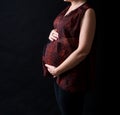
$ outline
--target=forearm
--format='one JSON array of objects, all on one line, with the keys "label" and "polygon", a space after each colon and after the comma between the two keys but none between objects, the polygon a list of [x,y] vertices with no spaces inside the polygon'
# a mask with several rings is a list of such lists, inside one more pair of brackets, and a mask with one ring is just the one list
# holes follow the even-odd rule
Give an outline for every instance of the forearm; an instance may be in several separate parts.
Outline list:
[{"label": "forearm", "polygon": [[56,68],[56,73],[59,75],[67,71],[68,70],[72,69],[73,68],[79,64],[82,60],[84,60],[87,54],[83,52],[78,52],[77,50],[73,52],[65,61]]}]

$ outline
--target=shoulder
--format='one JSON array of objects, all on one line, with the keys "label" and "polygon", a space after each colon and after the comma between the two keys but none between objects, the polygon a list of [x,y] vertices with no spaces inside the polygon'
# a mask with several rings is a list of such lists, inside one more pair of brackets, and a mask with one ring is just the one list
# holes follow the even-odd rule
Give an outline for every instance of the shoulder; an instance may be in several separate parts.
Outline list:
[{"label": "shoulder", "polygon": [[85,13],[84,16],[84,17],[89,18],[95,18],[96,17],[95,10],[92,8],[88,8]]},{"label": "shoulder", "polygon": [[[92,24],[92,25],[96,24],[96,17],[95,12],[93,8],[88,8],[85,12],[83,17],[82,22],[83,23],[86,25],[87,23],[87,25]],[[92,27],[92,26],[91,25],[91,27]]]},{"label": "shoulder", "polygon": [[95,10],[92,8],[88,8],[85,13],[85,15],[95,15]]},{"label": "shoulder", "polygon": [[84,3],[86,4],[82,4],[84,5],[81,7],[85,14],[88,15],[95,15],[95,11],[93,6],[88,2]]}]

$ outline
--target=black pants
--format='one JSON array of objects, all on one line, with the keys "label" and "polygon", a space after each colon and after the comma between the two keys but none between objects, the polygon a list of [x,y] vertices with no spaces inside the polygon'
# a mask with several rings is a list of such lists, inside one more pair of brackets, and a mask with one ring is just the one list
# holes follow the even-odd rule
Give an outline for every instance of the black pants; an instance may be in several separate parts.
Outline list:
[{"label": "black pants", "polygon": [[63,90],[54,82],[55,93],[56,99],[62,115],[82,115],[83,107],[84,103],[83,105],[84,101],[84,94],[80,93],[81,92],[77,93],[79,92],[75,93],[71,93]]}]

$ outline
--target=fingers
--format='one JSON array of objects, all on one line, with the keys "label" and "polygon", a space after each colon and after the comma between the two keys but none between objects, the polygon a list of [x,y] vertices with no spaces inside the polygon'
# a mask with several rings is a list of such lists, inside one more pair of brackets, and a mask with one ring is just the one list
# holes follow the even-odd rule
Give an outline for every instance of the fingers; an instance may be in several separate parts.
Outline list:
[{"label": "fingers", "polygon": [[49,36],[49,40],[52,41],[59,39],[58,38],[58,34],[56,30],[55,29],[51,31]]},{"label": "fingers", "polygon": [[50,65],[46,64],[44,65],[48,68],[47,69],[50,73],[51,75],[52,73],[54,79],[55,78],[58,76],[55,71],[55,68],[57,67]]},{"label": "fingers", "polygon": [[46,64],[45,65],[47,68],[52,67],[50,65]]},{"label": "fingers", "polygon": [[56,69],[55,68],[55,66],[50,65],[46,64],[44,65],[50,70]]},{"label": "fingers", "polygon": [[54,30],[52,30],[49,37],[50,40],[53,41],[58,39],[58,33]]},{"label": "fingers", "polygon": [[47,64],[45,64],[45,65],[50,73],[51,73],[51,68],[50,70],[51,66]]},{"label": "fingers", "polygon": [[45,66],[46,66],[48,70],[51,74],[54,73],[55,67],[51,65],[45,64]]}]

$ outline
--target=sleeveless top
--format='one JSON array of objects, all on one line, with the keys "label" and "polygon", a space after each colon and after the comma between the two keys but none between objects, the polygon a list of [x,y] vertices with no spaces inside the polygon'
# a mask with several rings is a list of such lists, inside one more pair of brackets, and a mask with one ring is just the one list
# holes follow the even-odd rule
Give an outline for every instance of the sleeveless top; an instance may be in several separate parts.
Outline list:
[{"label": "sleeveless top", "polygon": [[[57,31],[59,35],[59,36],[58,40],[53,41],[47,44],[42,57],[43,66],[43,70],[44,76],[51,76],[51,75],[47,70],[47,68],[43,65],[45,64],[49,64],[57,67],[58,66],[75,50],[77,49],[79,41],[80,25],[85,12],[90,7],[87,2],[83,4],[76,9],[70,12],[69,14],[65,15],[70,6],[66,7],[55,19],[53,25],[54,27]],[[86,58],[75,67],[65,72],[59,76],[55,78],[56,82],[61,89],[62,87],[62,89],[70,92],[85,91],[89,88],[89,89],[92,88],[93,90],[94,86],[95,76],[94,77],[95,67],[94,61],[95,63],[93,49],[92,47],[91,51]]]}]

